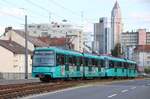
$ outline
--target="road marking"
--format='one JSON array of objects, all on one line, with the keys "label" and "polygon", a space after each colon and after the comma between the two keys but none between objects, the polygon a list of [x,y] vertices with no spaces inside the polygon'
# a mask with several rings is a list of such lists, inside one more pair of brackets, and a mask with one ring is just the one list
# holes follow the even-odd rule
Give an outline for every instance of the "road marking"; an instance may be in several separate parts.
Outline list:
[{"label": "road marking", "polygon": [[127,90],[122,90],[121,92],[123,93],[129,91]]},{"label": "road marking", "polygon": [[107,97],[110,98],[111,98],[117,95],[118,94],[113,94],[109,96]]},{"label": "road marking", "polygon": [[146,84],[149,86],[150,86],[150,84]]},{"label": "road marking", "polygon": [[130,89],[135,89],[137,87],[133,87]]}]

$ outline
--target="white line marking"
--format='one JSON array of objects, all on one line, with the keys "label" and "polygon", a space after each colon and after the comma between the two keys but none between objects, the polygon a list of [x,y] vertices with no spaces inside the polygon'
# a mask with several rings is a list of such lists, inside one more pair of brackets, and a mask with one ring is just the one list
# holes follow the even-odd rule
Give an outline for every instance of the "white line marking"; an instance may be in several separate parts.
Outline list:
[{"label": "white line marking", "polygon": [[109,96],[107,97],[110,98],[111,98],[117,95],[118,94],[113,94]]},{"label": "white line marking", "polygon": [[135,89],[137,87],[133,87],[130,89]]},{"label": "white line marking", "polygon": [[123,93],[129,91],[127,90],[122,90],[121,92]]}]

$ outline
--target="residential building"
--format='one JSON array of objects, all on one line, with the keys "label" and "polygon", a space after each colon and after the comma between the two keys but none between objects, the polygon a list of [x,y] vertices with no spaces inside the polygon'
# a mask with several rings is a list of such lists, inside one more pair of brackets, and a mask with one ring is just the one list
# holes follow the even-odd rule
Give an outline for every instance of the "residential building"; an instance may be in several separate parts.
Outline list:
[{"label": "residential building", "polygon": [[74,45],[74,50],[76,50],[82,52],[83,52],[83,32],[81,28],[80,27],[65,23],[57,23],[53,22],[49,24],[29,24],[28,27],[29,34],[30,36],[39,37],[43,37],[47,36],[51,38],[70,38],[72,42]]},{"label": "residential building", "polygon": [[122,22],[121,17],[122,19],[121,14],[121,10],[117,1],[116,2],[112,10],[111,15],[111,33],[112,37],[111,35],[112,39],[111,37],[112,41],[112,44],[111,42],[112,48],[113,49],[117,43],[121,43],[121,39],[122,27]]},{"label": "residential building", "polygon": [[123,32],[121,35],[122,42],[121,43],[122,45],[129,46],[143,45],[147,45],[148,44],[149,46],[150,42],[149,44],[150,36],[149,37],[150,33],[150,32],[146,32],[146,29],[139,29],[135,32],[134,31],[130,32]]},{"label": "residential building", "polygon": [[138,29],[137,31],[127,32],[123,32],[121,35],[121,40],[122,38],[121,43],[122,47],[124,52],[125,52],[127,57],[130,59],[134,58],[132,56],[132,55],[134,51],[134,48],[139,45],[150,45],[150,41],[149,43],[150,39],[150,32],[146,32],[146,29]]},{"label": "residential building", "polygon": [[137,62],[139,66],[146,66],[144,67],[150,66],[150,45],[141,45],[137,46],[134,50],[133,59]]},{"label": "residential building", "polygon": [[[0,72],[0,79],[24,79],[25,67],[25,58],[24,51],[25,53],[25,48],[23,47],[19,44],[15,42],[10,39],[11,40],[0,40],[0,53],[1,51],[0,56],[1,62],[0,67],[1,65]],[[32,74],[31,73],[31,69],[32,63],[31,56],[32,52],[29,50],[28,49],[29,54],[28,55],[28,73]],[[29,79],[31,76],[30,74],[30,76]]]},{"label": "residential building", "polygon": [[100,17],[99,23],[95,23],[94,26],[94,38],[93,47],[93,51],[99,54],[109,54],[111,50],[111,37],[108,25],[107,18],[105,17],[101,18]]},{"label": "residential building", "polygon": [[84,52],[91,53],[92,53],[92,45],[93,37],[93,33],[91,32],[83,32],[83,44],[84,50],[83,48]]},{"label": "residential building", "polygon": [[[10,39],[15,42],[19,44],[24,47],[25,47],[25,32],[24,31],[12,29],[12,27],[9,27],[5,29],[5,33],[2,35],[0,39],[3,40],[10,40]],[[29,50],[33,51],[35,48],[36,47],[44,47],[49,46],[43,42],[39,40],[35,37],[34,37],[27,35],[28,47]]]},{"label": "residential building", "polygon": [[69,38],[56,38],[42,37],[38,37],[38,39],[47,44],[50,46],[52,46],[60,48],[63,48],[66,49],[64,48],[71,49],[73,50],[74,49],[74,45],[72,43]]}]

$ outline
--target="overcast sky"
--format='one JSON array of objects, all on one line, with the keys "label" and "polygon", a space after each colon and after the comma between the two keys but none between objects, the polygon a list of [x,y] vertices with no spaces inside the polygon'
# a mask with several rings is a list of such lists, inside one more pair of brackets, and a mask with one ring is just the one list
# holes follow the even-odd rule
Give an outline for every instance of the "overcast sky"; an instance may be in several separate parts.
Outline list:
[{"label": "overcast sky", "polygon": [[[5,26],[11,26],[17,28],[23,28],[24,20],[24,14],[25,12],[28,16],[28,23],[48,23],[51,21],[56,21],[61,22],[61,20],[66,19],[71,23],[73,24],[77,24],[79,25],[84,24],[85,28],[83,29],[86,31],[93,31],[93,23],[98,22],[99,17],[108,17],[110,23],[110,19],[111,11],[113,7],[116,0],[0,0],[0,29],[2,32],[0,33],[1,35],[3,31]],[[150,0],[118,0],[119,4],[121,8],[124,31],[128,31],[135,30],[139,28],[145,28],[150,29],[150,4]]]}]

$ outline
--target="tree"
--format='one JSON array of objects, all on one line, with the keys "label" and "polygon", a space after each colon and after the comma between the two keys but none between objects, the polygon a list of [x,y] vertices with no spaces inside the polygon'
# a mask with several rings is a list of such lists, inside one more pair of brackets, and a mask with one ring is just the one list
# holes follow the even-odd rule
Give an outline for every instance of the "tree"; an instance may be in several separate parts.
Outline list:
[{"label": "tree", "polygon": [[144,72],[148,74],[150,74],[150,67],[146,67],[145,69],[144,67]]},{"label": "tree", "polygon": [[121,45],[122,44],[118,43],[114,46],[116,47],[112,50],[111,51],[111,55],[117,57],[121,56],[122,54],[121,49]]}]

